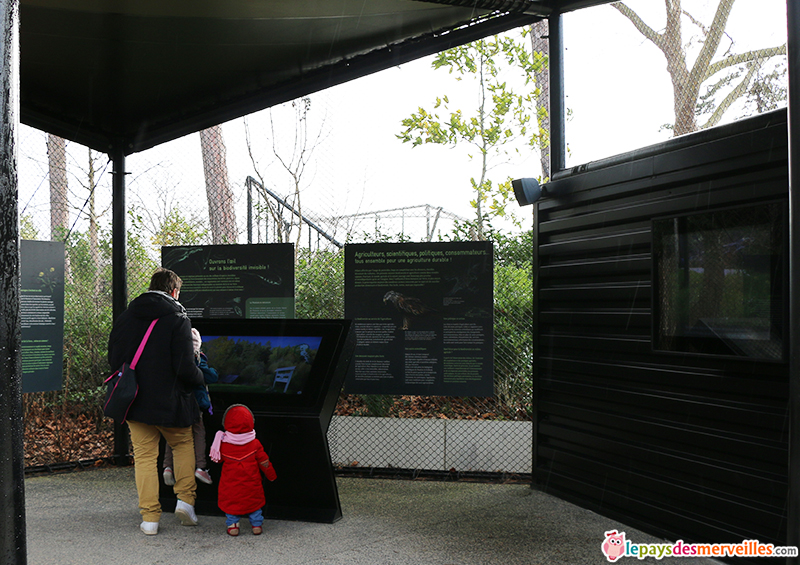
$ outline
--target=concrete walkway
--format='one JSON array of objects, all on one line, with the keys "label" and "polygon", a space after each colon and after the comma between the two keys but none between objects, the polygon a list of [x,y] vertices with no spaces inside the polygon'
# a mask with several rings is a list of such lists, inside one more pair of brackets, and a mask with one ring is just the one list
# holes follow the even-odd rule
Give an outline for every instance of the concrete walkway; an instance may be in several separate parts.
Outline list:
[{"label": "concrete walkway", "polygon": [[[182,527],[173,514],[163,514],[158,536],[145,536],[141,532],[132,467],[89,470],[27,478],[25,482],[28,560],[29,565],[141,565],[148,564],[227,565],[342,565],[465,565],[608,564],[600,548],[606,530],[619,529],[634,543],[656,543],[663,541],[522,485],[512,485],[350,478],[337,478],[344,519],[332,524],[279,521],[265,521],[263,535],[253,537],[245,520],[239,538],[227,536],[223,517],[200,516],[198,527]],[[649,557],[644,563],[679,563],[683,565],[711,565],[719,562],[705,559],[673,558],[658,561]],[[617,560],[620,564],[641,562],[628,557]]]}]

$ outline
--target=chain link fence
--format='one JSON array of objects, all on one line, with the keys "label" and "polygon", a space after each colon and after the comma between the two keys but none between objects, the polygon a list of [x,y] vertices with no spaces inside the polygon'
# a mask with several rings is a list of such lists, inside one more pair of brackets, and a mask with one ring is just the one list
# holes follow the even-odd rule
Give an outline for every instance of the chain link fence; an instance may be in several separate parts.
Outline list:
[{"label": "chain link fence", "polygon": [[[128,256],[128,294],[131,299],[146,289],[152,271],[159,265],[161,245],[291,242],[296,246],[296,316],[300,318],[341,318],[344,314],[344,241],[438,241],[453,233],[455,224],[466,220],[439,207],[426,205],[326,217],[301,204],[299,194],[283,194],[248,175],[240,185],[229,178],[222,127],[195,137],[202,157],[202,177],[179,177],[171,158],[130,156],[125,166],[129,173]],[[20,214],[23,239],[64,240],[66,252],[64,390],[25,394],[27,467],[50,467],[73,461],[102,461],[113,453],[113,425],[99,411],[103,376],[107,373],[106,342],[111,325],[110,165],[106,156],[35,130],[23,128],[22,141],[24,160]],[[341,395],[329,440],[336,464],[342,467],[394,468],[443,470],[458,466],[465,471],[530,473],[531,422],[531,237],[508,240],[496,249],[497,313],[497,395],[491,398],[465,398],[353,395]],[[464,459],[471,431],[423,423],[435,420],[443,423],[463,420],[523,422],[524,432],[515,432],[522,445],[500,449],[521,455],[512,463],[491,460],[478,469],[457,464],[453,457]],[[486,445],[504,446],[508,432],[500,427],[480,432]],[[451,456],[425,454],[425,445],[440,451],[447,435]],[[398,422],[402,439],[387,432],[386,422]],[[360,452],[369,440],[373,445],[373,457]],[[386,460],[380,453],[389,450],[393,456]],[[399,442],[409,446],[406,452],[398,448]],[[188,146],[192,141],[184,139],[177,145]]]},{"label": "chain link fence", "polygon": [[[375,141],[368,114],[358,123],[348,114],[346,127],[369,132],[358,146],[336,140],[344,119],[335,92],[325,92],[185,137],[127,158],[128,297],[133,298],[146,289],[151,273],[160,263],[160,246],[291,242],[296,248],[296,317],[301,318],[341,318],[344,314],[344,245],[357,242],[412,242],[469,240],[475,236],[470,206],[455,207],[475,197],[469,183],[441,198],[439,183],[426,186],[427,201],[397,203],[397,196],[365,205],[365,196],[384,193],[383,179],[357,168],[377,165],[360,160]],[[533,390],[533,234],[527,217],[521,228],[494,229],[494,396],[485,398],[341,395],[329,434],[332,457],[342,473],[360,471],[529,474],[531,469]],[[111,166],[108,156],[23,126],[20,137],[20,222],[22,238],[66,242],[64,361],[63,390],[25,394],[25,462],[28,467],[52,466],[75,461],[101,461],[112,454],[113,424],[100,413],[101,383],[108,370],[106,345],[111,326]],[[688,123],[700,128],[723,122],[713,117],[724,109],[725,121],[785,105],[785,40],[767,48],[742,48],[717,33],[710,15],[729,10],[733,2],[684,1],[679,20],[689,42],[684,54],[690,57],[715,37],[720,43],[701,72],[688,63],[674,88],[683,93],[664,107],[641,112],[648,115],[688,105]],[[638,37],[640,47],[648,41],[663,51],[674,28],[664,25],[664,7],[640,0],[598,7],[609,26],[597,32]],[[653,127],[627,119],[645,129],[637,139],[667,137],[693,129],[675,116]],[[568,108],[576,101],[571,139],[580,145],[593,138],[581,129],[588,119],[568,83]],[[527,48],[544,49],[547,30],[540,25],[530,33]],[[413,171],[389,160],[380,174],[399,176]],[[618,65],[635,77],[643,63],[625,62],[626,53],[618,53]],[[732,20],[749,0],[741,0],[728,15]],[[442,155],[442,165],[455,174],[462,165],[449,165]],[[652,52],[648,67],[664,68]],[[400,83],[381,88],[407,88],[405,77]],[[546,106],[536,106],[540,117],[547,117]],[[406,183],[423,183],[424,172]],[[547,155],[547,131],[540,152]],[[401,126],[385,134],[394,139]],[[615,146],[606,140],[599,144],[607,149]],[[424,159],[418,147],[413,158]]]}]

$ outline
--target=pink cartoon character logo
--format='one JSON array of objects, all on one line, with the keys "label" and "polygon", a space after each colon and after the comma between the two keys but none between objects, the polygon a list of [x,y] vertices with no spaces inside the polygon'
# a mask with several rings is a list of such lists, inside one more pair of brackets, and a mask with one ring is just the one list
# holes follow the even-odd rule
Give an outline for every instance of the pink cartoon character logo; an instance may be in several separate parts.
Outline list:
[{"label": "pink cartoon character logo", "polygon": [[625,551],[625,533],[615,530],[605,531],[605,539],[601,546],[602,551],[608,561],[613,563],[623,555]]}]

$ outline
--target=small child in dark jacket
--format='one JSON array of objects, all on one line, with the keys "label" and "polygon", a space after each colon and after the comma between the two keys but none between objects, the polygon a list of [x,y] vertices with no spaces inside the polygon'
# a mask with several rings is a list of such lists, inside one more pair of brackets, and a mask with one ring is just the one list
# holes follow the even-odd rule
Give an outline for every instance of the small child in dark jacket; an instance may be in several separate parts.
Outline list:
[{"label": "small child in dark jacket", "polygon": [[215,462],[222,462],[222,470],[218,490],[218,506],[226,515],[227,533],[232,536],[239,535],[239,519],[247,515],[254,535],[262,534],[263,515],[262,509],[266,503],[261,476],[262,471],[269,481],[273,481],[277,478],[276,473],[254,430],[254,416],[248,407],[240,404],[229,406],[223,417],[223,426],[226,430],[217,432],[210,451],[210,457]]},{"label": "small child in dark jacket", "polygon": [[[203,421],[203,412],[207,411],[212,414],[212,409],[207,384],[216,383],[218,379],[217,371],[209,366],[206,355],[201,351],[202,339],[197,329],[191,329],[195,355],[195,362],[203,374],[206,385],[196,387],[194,393],[200,409],[199,419],[193,423],[192,428],[194,443],[196,463],[195,478],[207,484],[212,484],[212,479],[207,468],[206,452],[205,427]],[[165,484],[170,486],[175,484],[173,469],[173,460],[171,448],[167,444],[163,462],[163,479]]]}]

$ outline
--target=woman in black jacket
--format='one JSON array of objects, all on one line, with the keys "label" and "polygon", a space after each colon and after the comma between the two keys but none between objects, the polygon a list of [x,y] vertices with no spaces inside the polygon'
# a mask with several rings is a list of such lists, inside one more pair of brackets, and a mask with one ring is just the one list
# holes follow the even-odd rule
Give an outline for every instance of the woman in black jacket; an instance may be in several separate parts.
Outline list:
[{"label": "woman in black jacket", "polygon": [[152,535],[157,534],[161,511],[157,462],[160,438],[164,437],[173,450],[175,482],[174,491],[178,499],[175,513],[184,525],[197,525],[197,519],[194,509],[196,485],[194,475],[194,453],[191,425],[199,416],[197,403],[194,398],[193,387],[204,384],[203,374],[195,364],[190,321],[182,305],[177,301],[182,281],[173,271],[159,268],[152,276],[149,290],[133,300],[115,322],[108,343],[108,359],[111,367],[118,367],[131,360],[151,322],[157,320],[135,369],[139,388],[137,396],[130,408],[127,417],[134,453],[135,473],[140,512],[143,520],[140,527],[145,534]]}]

